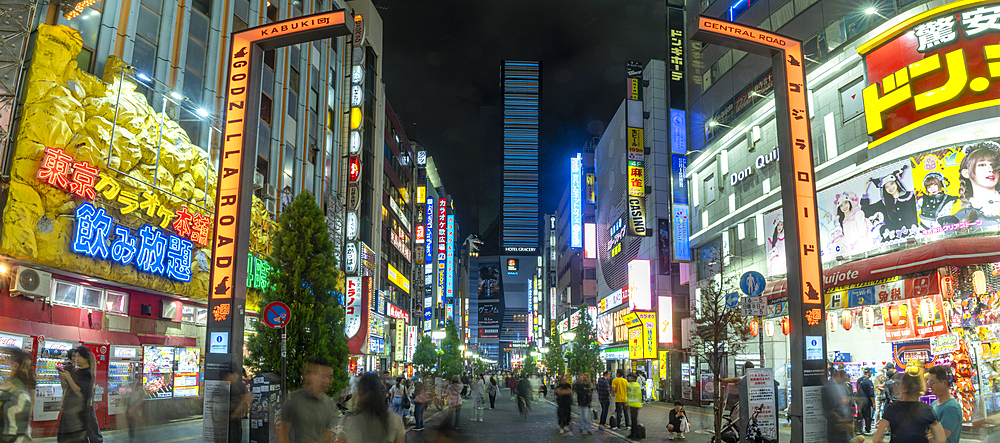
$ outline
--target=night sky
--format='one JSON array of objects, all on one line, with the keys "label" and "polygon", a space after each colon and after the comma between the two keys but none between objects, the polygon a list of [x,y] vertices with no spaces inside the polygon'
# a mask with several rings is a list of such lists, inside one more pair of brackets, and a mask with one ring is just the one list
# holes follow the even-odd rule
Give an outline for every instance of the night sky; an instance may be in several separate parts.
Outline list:
[{"label": "night sky", "polygon": [[[500,91],[500,60],[541,60],[543,64],[542,124],[540,146],[540,183],[541,213],[554,212],[568,180],[569,158],[589,139],[600,136],[625,95],[625,60],[663,59],[665,51],[665,1],[615,0],[475,0],[457,1],[373,0],[384,22],[383,73],[387,99],[404,125],[416,123],[416,138],[434,158],[447,191],[453,195],[463,237],[478,230],[479,199],[477,190],[480,142],[480,106],[502,106]],[[499,171],[503,164],[492,165]]]}]

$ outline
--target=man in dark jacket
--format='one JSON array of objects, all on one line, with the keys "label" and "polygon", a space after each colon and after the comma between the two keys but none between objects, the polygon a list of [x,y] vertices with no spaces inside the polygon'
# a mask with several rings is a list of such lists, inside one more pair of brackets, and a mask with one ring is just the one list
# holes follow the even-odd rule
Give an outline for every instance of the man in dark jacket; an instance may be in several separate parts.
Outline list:
[{"label": "man in dark jacket", "polygon": [[870,378],[873,373],[872,368],[864,368],[863,372],[863,376],[859,378],[856,384],[856,394],[858,409],[858,413],[856,423],[856,431],[861,432],[863,423],[864,426],[863,433],[866,435],[871,435],[871,429],[873,418],[873,410],[875,403],[875,399],[874,384]]},{"label": "man in dark jacket", "polygon": [[597,385],[598,398],[602,409],[600,417],[599,426],[602,427],[607,427],[607,416],[611,400],[610,371],[604,371],[602,375],[598,380]]}]

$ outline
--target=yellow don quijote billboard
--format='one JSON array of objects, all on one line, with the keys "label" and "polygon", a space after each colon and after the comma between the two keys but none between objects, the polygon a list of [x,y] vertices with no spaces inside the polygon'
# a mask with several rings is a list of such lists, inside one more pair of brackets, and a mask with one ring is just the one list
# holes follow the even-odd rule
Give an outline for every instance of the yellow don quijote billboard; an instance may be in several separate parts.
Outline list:
[{"label": "yellow don quijote billboard", "polygon": [[[22,116],[13,155],[7,204],[4,208],[0,252],[15,259],[162,292],[207,299],[216,178],[215,162],[205,147],[197,146],[178,122],[182,113],[180,106],[157,106],[162,112],[155,110],[146,98],[165,99],[122,73],[128,67],[117,57],[109,57],[102,80],[79,69],[75,60],[83,47],[80,35],[70,27],[39,25],[26,82]],[[259,201],[253,215],[258,226],[271,224]],[[260,229],[255,243],[269,246],[268,229]],[[211,131],[211,122],[198,122]]]}]

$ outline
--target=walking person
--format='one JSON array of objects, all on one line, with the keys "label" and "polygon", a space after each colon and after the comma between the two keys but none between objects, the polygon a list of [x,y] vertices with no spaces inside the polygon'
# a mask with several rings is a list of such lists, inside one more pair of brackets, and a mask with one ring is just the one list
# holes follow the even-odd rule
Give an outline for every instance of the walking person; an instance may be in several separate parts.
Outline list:
[{"label": "walking person", "polygon": [[67,364],[57,368],[64,394],[62,411],[59,417],[58,433],[57,442],[62,443],[86,443],[90,441],[89,437],[91,424],[91,417],[94,413],[92,407],[94,384],[94,376],[92,371],[93,355],[86,346],[79,346],[72,355],[71,360],[72,366]]},{"label": "walking person", "polygon": [[[923,380],[918,370],[911,374],[909,370],[900,377],[900,399],[887,404],[874,436],[874,443],[882,443],[887,432],[891,434],[890,443],[926,443],[930,441],[937,443],[944,443],[946,439],[944,430],[930,406],[920,401],[919,397],[924,391]],[[934,439],[928,440],[928,430]]]},{"label": "walking person", "polygon": [[674,404],[674,409],[669,411],[667,430],[668,430],[668,437],[671,441],[676,438],[684,440],[686,438],[684,435],[685,430],[684,423],[687,420],[686,413],[683,409],[683,403],[677,400]]},{"label": "walking person", "polygon": [[[629,428],[630,420],[627,403],[627,393],[628,383],[624,377],[624,370],[618,369],[616,373],[617,377],[611,383],[613,393],[616,407],[615,413],[617,428],[620,430]],[[623,421],[624,414],[624,423]]]},{"label": "walking person", "polygon": [[636,380],[640,387],[642,399],[642,402],[645,403],[646,401],[646,378],[642,371],[637,371],[637,378]]},{"label": "walking person", "polygon": [[636,374],[630,373],[628,377],[628,384],[627,401],[631,422],[630,433],[628,438],[633,439],[639,439],[646,437],[640,433],[641,426],[638,421],[638,417],[640,410],[643,406],[641,393],[642,389],[636,379]]},{"label": "walking person", "polygon": [[873,372],[871,368],[864,368],[862,377],[858,379],[856,392],[858,407],[856,426],[856,432],[866,435],[872,435],[871,430],[873,409],[875,405],[875,398],[874,385],[870,378]]},{"label": "walking person", "polygon": [[471,394],[473,402],[473,416],[472,421],[484,422],[484,418],[483,418],[485,406],[485,380],[482,374],[480,374],[472,381]]},{"label": "walking person", "polygon": [[459,424],[459,419],[463,400],[462,399],[462,394],[464,387],[459,376],[460,375],[454,375],[451,380],[451,384],[447,388],[445,392],[448,400],[449,416],[445,422],[442,422],[443,426],[441,427],[449,427],[453,422],[453,428],[458,430]]},{"label": "walking person", "polygon": [[892,365],[887,363],[886,367],[882,368],[877,376],[873,380],[876,396],[876,407],[874,415],[874,420],[876,423],[880,420],[885,401],[885,384],[888,379],[886,375],[886,371]]},{"label": "walking person", "polygon": [[586,434],[593,434],[593,418],[591,410],[592,396],[592,387],[589,374],[583,373],[578,375],[574,386],[577,396],[577,401],[579,408],[579,424],[578,428],[581,435]]},{"label": "walking person", "polygon": [[507,376],[507,386],[510,390],[511,394],[511,400],[515,400],[516,396],[516,390],[518,381],[513,375]]},{"label": "walking person", "polygon": [[31,441],[30,428],[30,422],[35,385],[35,373],[32,367],[32,356],[19,348],[4,349],[9,356],[6,362],[10,371],[7,378],[0,382],[0,422],[0,443],[25,443]]},{"label": "walking person", "polygon": [[571,417],[572,396],[573,392],[571,386],[568,382],[565,377],[562,377],[558,385],[556,386],[555,393],[557,397],[557,414],[559,434],[569,431],[570,415]]},{"label": "walking person", "polygon": [[288,394],[288,398],[280,410],[281,421],[278,430],[278,442],[283,443],[304,442],[308,443],[329,442],[334,436],[333,432],[336,409],[333,399],[327,396],[326,392],[331,387],[333,379],[333,370],[329,362],[323,358],[315,358],[305,364],[302,371],[303,387]]},{"label": "walking person", "polygon": [[962,408],[959,402],[952,396],[950,391],[953,379],[949,366],[938,365],[928,369],[927,385],[932,393],[937,397],[937,401],[932,405],[936,417],[941,424],[946,439],[945,443],[958,443],[961,437],[963,419]]},{"label": "walking person", "polygon": [[609,409],[611,398],[610,371],[604,371],[601,377],[598,379],[597,384],[598,399],[601,406],[601,412],[599,420],[599,427],[607,427],[607,416]]},{"label": "walking person", "polygon": [[829,443],[847,443],[852,441],[854,426],[850,411],[851,396],[847,383],[847,376],[843,369],[833,368],[830,379],[822,388],[822,405],[827,425],[827,438]]},{"label": "walking person", "polygon": [[414,384],[413,399],[413,414],[415,423],[413,430],[416,431],[423,431],[424,427],[423,414],[430,399],[430,395],[425,387],[425,383],[418,382]]},{"label": "walking person", "polygon": [[491,376],[489,380],[489,384],[488,389],[490,404],[490,410],[495,409],[495,403],[497,394],[499,390],[497,379],[495,376]]},{"label": "walking person", "polygon": [[402,383],[403,377],[397,377],[396,382],[389,391],[391,400],[392,412],[402,417],[404,414],[404,399],[407,395],[406,390]]},{"label": "walking person", "polygon": [[[395,414],[390,414],[385,400],[386,396],[384,385],[376,373],[366,373],[359,379],[354,412],[344,416],[339,434],[344,437],[347,443],[405,443],[405,437],[406,431],[400,416]],[[325,443],[330,440],[318,440]],[[300,441],[291,440],[295,443]]]}]

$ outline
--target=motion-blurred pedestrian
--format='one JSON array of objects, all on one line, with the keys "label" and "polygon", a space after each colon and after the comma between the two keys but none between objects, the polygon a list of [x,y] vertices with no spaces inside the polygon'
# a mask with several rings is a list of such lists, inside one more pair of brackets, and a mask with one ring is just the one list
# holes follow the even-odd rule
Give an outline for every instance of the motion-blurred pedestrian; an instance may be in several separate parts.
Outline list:
[{"label": "motion-blurred pedestrian", "polygon": [[278,438],[280,443],[325,443],[332,440],[335,420],[335,407],[333,399],[326,395],[333,381],[333,370],[329,362],[323,358],[317,358],[312,360],[304,366],[302,375],[304,382],[303,387],[290,393],[280,412],[281,416],[281,424],[278,430]]},{"label": "motion-blurred pedestrian", "polygon": [[405,443],[405,437],[406,431],[400,416],[395,414],[390,414],[385,401],[386,396],[384,386],[377,374],[367,373],[359,379],[355,412],[345,416],[339,434],[343,436],[347,443]]},{"label": "motion-blurred pedestrian", "polygon": [[0,383],[0,438],[1,443],[25,443],[31,441],[30,428],[30,422],[35,384],[35,373],[32,367],[32,356],[19,348],[4,349],[8,355],[6,363],[9,369],[8,377]]}]

